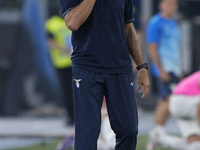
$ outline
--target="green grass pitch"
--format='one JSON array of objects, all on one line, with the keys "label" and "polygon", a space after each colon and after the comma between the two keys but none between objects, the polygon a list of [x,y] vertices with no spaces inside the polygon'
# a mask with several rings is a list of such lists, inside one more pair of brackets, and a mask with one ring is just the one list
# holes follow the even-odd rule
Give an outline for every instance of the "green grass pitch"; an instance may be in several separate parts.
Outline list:
[{"label": "green grass pitch", "polygon": [[[61,140],[59,140],[49,143],[45,144],[37,145],[31,147],[16,149],[14,150],[55,150],[55,148],[60,141],[61,143]],[[147,136],[138,136],[138,141],[137,150],[145,150],[145,148],[148,138]],[[155,150],[172,150],[170,149],[163,149],[158,148],[158,149]]]}]

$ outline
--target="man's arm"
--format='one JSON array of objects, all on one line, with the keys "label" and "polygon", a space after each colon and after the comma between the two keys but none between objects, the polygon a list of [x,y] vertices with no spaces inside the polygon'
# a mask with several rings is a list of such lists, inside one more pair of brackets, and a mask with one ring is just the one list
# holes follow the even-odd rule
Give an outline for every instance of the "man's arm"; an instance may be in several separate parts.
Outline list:
[{"label": "man's arm", "polygon": [[125,30],[127,43],[128,49],[130,54],[137,66],[144,64],[143,58],[141,52],[141,51],[137,37],[136,32],[134,28],[132,23],[127,23],[129,24],[125,24]]},{"label": "man's arm", "polygon": [[155,43],[150,43],[148,46],[150,56],[152,60],[155,64],[159,70],[159,72],[161,80],[165,82],[169,82],[171,79],[170,80],[170,75],[164,71],[164,70],[160,61],[157,48],[157,44]]},{"label": "man's arm", "polygon": [[[144,63],[141,51],[137,38],[136,32],[134,28],[132,23],[127,23],[129,24],[125,24],[125,31],[127,44],[129,51],[130,54],[137,66],[144,64]],[[142,99],[145,99],[149,91],[150,83],[149,84],[148,74],[146,69],[142,69],[139,71],[138,80],[138,91],[141,92],[142,90],[142,85],[144,89],[144,95],[143,93]]]},{"label": "man's arm", "polygon": [[71,10],[65,15],[64,19],[67,26],[70,30],[74,31],[78,30],[80,26],[84,23],[90,14],[93,8],[96,1],[97,0],[83,0],[83,2],[82,3]]}]

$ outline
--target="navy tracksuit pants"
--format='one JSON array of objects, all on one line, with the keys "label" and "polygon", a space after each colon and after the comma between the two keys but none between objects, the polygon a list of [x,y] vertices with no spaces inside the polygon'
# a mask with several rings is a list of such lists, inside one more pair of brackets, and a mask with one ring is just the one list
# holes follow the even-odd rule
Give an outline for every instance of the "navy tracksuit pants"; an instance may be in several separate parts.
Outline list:
[{"label": "navy tracksuit pants", "polygon": [[101,119],[101,113],[102,101],[105,94],[107,106],[111,127],[116,135],[116,150],[135,150],[137,141],[138,125],[138,120],[136,104],[134,92],[133,77],[133,73],[125,74],[120,74],[116,75],[106,74],[97,73],[82,69],[78,68],[73,68],[73,92],[74,96],[75,118],[75,150],[97,150],[97,142],[99,135],[100,131]]}]

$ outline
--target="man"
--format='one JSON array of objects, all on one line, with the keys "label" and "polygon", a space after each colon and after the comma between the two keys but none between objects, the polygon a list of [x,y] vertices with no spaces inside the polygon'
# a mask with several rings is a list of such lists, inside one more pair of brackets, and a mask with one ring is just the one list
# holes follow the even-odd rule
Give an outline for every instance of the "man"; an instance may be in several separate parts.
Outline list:
[{"label": "man", "polygon": [[101,116],[101,108],[104,94],[106,98],[107,107],[112,129],[113,129],[116,135],[116,150],[135,150],[137,134],[138,130],[137,125],[137,111],[134,93],[134,87],[132,71],[131,60],[128,53],[130,53],[138,67],[139,73],[138,78],[139,86],[138,91],[142,92],[142,85],[144,88],[144,92],[142,99],[146,97],[149,90],[149,82],[147,72],[147,64],[144,63],[137,40],[135,31],[133,27],[133,13],[131,0],[65,0],[60,0],[61,12],[68,28],[73,31],[72,36],[73,52],[72,56],[73,70],[73,86],[75,109],[75,150],[97,150],[97,140],[100,132]]},{"label": "man", "polygon": [[71,126],[72,125],[74,124],[74,116],[73,101],[72,82],[72,63],[70,58],[71,56],[71,52],[72,48],[71,43],[71,32],[70,30],[66,28],[64,20],[59,16],[55,15],[48,19],[45,25],[47,31],[49,36],[49,42],[51,50],[50,52],[53,63],[57,71],[59,78],[62,91],[63,94],[65,107],[68,113],[67,125]]},{"label": "man", "polygon": [[159,13],[152,17],[148,25],[147,30],[147,40],[149,52],[150,56],[152,60],[152,64],[151,67],[153,75],[156,79],[159,89],[159,93],[160,98],[159,103],[157,107],[155,115],[156,127],[152,132],[156,132],[159,130],[163,130],[163,126],[164,126],[168,118],[169,114],[168,108],[169,98],[171,94],[171,87],[178,82],[179,78],[181,74],[180,48],[180,33],[179,28],[177,22],[173,18],[174,13],[176,12],[178,7],[178,0],[161,0],[160,3],[160,13]]},{"label": "man", "polygon": [[161,134],[157,134],[157,138],[154,138],[154,142],[156,143],[155,148],[158,146],[164,147],[168,147],[173,149],[186,150],[199,150],[200,148],[200,128],[199,124],[200,118],[200,71],[198,71],[180,82],[173,91],[173,93],[171,97],[170,96],[169,109],[170,113],[175,119],[178,124],[181,134],[182,137],[178,137],[170,135],[169,135],[164,132]]}]

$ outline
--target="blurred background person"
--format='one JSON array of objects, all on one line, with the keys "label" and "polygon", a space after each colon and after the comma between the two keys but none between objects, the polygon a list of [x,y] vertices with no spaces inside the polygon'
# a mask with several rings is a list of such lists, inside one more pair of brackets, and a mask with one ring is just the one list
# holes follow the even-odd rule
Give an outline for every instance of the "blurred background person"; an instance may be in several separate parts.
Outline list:
[{"label": "blurred background person", "polygon": [[[180,82],[173,91],[173,93],[171,97],[170,98],[170,102],[169,107],[170,113],[175,119],[177,123],[180,130],[182,136],[186,141],[187,145],[186,147],[182,147],[182,149],[189,150],[199,150],[200,148],[200,97],[200,71],[194,73]],[[176,143],[173,144],[176,145]]]},{"label": "blurred background person", "polygon": [[[149,22],[147,28],[147,40],[149,52],[152,61],[151,68],[153,76],[156,78],[156,83],[159,88],[159,95],[160,99],[156,109],[155,116],[156,125],[154,130],[151,132],[157,132],[163,130],[163,126],[164,126],[169,116],[168,106],[169,100],[171,93],[172,84],[178,82],[180,77],[182,73],[181,66],[181,52],[180,48],[181,44],[180,33],[180,29],[177,22],[173,18],[173,16],[176,12],[178,8],[178,0],[161,0],[159,4],[160,12],[152,17]],[[151,144],[153,143],[148,143]]]},{"label": "blurred background person", "polygon": [[[106,147],[103,149],[113,150],[115,146],[115,135],[112,129],[111,128],[108,114],[106,106],[106,100],[104,96],[104,99],[101,112],[102,118],[101,129],[100,140],[98,142],[98,146],[99,144],[98,148],[100,145],[104,145]],[[104,142],[104,144],[101,143]]]},{"label": "blurred background person", "polygon": [[197,72],[189,76],[180,82],[175,88],[171,97],[170,96],[169,109],[170,113],[175,119],[178,125],[179,129],[181,133],[181,137],[170,135],[164,132],[161,134],[157,134],[157,136],[153,138],[155,145],[154,149],[158,148],[159,147],[166,147],[179,150],[199,150],[200,148],[200,128],[199,124],[200,118],[200,71]]},{"label": "blurred background person", "polygon": [[73,103],[72,82],[72,69],[71,54],[72,50],[71,39],[71,31],[67,28],[66,27],[64,20],[59,16],[58,15],[54,15],[47,20],[45,26],[48,33],[48,39],[50,47],[50,52],[52,60],[53,63],[59,77],[61,88],[63,94],[65,107],[68,114],[67,123],[67,125],[73,125],[74,123],[74,114]]}]

